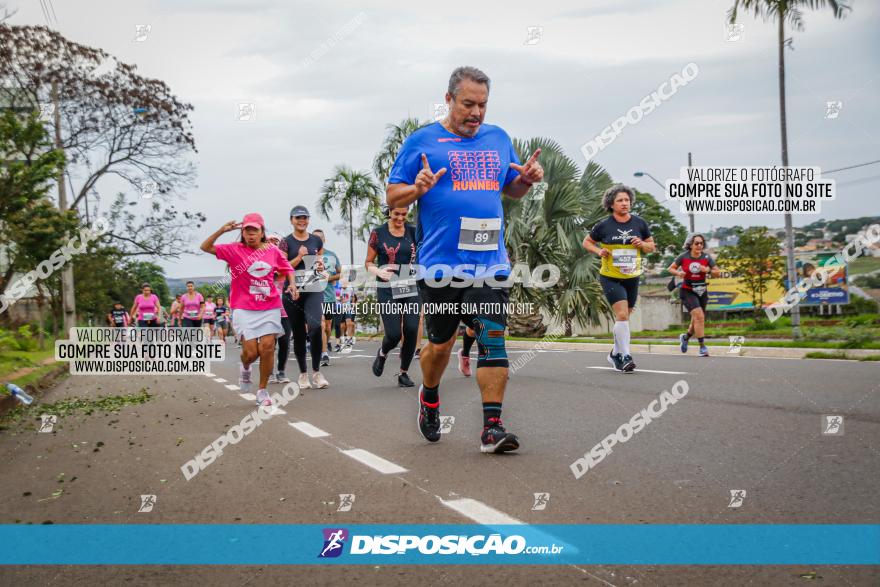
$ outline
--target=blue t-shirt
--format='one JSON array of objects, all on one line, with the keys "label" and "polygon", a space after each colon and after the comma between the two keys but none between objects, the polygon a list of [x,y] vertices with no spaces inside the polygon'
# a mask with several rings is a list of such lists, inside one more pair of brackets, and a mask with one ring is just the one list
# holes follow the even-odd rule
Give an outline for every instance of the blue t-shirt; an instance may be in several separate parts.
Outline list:
[{"label": "blue t-shirt", "polygon": [[[481,277],[510,275],[510,266],[503,235],[504,223],[501,191],[520,174],[509,164],[520,163],[510,138],[504,130],[494,125],[483,124],[474,138],[465,138],[449,132],[438,121],[412,133],[402,145],[389,177],[389,183],[413,184],[422,166],[421,154],[425,153],[433,173],[445,167],[447,171],[433,188],[418,200],[417,249],[417,262],[427,268],[434,266],[430,277],[463,276]],[[441,268],[437,265],[447,265],[453,269]]]}]

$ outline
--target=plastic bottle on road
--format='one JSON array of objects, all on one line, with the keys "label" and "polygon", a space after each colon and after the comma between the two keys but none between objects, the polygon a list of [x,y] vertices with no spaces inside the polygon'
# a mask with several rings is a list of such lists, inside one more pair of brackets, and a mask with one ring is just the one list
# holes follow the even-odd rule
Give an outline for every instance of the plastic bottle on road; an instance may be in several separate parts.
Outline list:
[{"label": "plastic bottle on road", "polygon": [[33,398],[26,393],[26,392],[16,385],[12,383],[7,383],[6,386],[11,394],[19,401],[25,405],[29,405],[33,403]]}]

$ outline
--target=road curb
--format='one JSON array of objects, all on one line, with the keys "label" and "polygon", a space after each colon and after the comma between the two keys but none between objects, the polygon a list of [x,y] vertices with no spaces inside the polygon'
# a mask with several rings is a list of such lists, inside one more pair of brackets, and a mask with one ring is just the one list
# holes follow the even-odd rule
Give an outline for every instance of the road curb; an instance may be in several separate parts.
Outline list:
[{"label": "road curb", "polygon": [[[812,348],[760,347],[741,347],[736,353],[728,353],[726,348],[722,346],[710,346],[710,352],[712,357],[722,357],[785,358],[804,359],[808,353],[815,352],[835,353],[845,352],[848,358],[856,359],[860,358],[880,355],[880,350],[870,349],[834,349]],[[539,341],[506,341],[508,348],[543,350],[572,350],[607,353],[611,346],[611,342],[596,343],[548,342]],[[663,344],[634,344],[630,346],[634,353],[640,353],[670,355],[682,355],[677,345]]]}]

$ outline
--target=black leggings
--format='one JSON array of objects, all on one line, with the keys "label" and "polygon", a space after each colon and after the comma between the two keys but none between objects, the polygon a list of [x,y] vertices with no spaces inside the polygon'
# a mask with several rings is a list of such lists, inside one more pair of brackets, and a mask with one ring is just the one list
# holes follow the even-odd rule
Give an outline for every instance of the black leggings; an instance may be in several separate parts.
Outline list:
[{"label": "black leggings", "polygon": [[290,325],[290,321],[288,317],[282,317],[281,322],[284,334],[277,338],[278,351],[277,372],[284,373],[289,354],[290,340],[292,330]]},{"label": "black leggings", "polygon": [[[399,344],[403,337],[403,344],[401,348],[401,370],[406,372],[409,368],[414,355],[419,336],[418,328],[420,316],[418,310],[418,297],[403,298],[397,301],[393,300],[390,294],[384,295],[380,293],[378,297],[379,301],[388,305],[384,306],[397,311],[381,315],[385,333],[382,342],[382,353],[386,355]],[[415,312],[407,311],[413,306],[417,307]]]},{"label": "black leggings", "polygon": [[[306,337],[310,340],[312,364],[312,371],[319,372],[322,349],[322,332],[321,325],[323,292],[300,293],[296,302],[287,294],[282,298],[285,310],[289,318],[293,335],[294,347],[294,353],[301,373],[307,373],[306,358]],[[308,333],[306,333],[306,325],[308,325]]]}]

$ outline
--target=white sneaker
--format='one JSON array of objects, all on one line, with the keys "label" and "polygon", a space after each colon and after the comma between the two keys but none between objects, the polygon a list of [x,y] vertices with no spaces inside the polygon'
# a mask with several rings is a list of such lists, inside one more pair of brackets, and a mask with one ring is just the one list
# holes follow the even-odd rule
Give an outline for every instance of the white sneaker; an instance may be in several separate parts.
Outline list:
[{"label": "white sneaker", "polygon": [[350,343],[346,342],[343,346],[342,351],[341,349],[341,354],[350,354],[352,351],[352,346]]},{"label": "white sneaker", "polygon": [[298,385],[300,389],[308,389],[312,388],[312,386],[307,373],[301,373],[298,378]]},{"label": "white sneaker", "polygon": [[269,375],[268,382],[270,384],[276,384],[280,382],[277,378],[275,374],[274,373]]},{"label": "white sneaker", "polygon": [[321,372],[315,372],[313,375],[313,379],[315,387],[319,389],[325,389],[329,386],[329,382],[327,380]]},{"label": "white sneaker", "polygon": [[356,345],[356,337],[352,336],[354,337],[351,337],[351,341],[352,347],[355,343]]},{"label": "white sneaker", "polygon": [[259,406],[271,406],[273,401],[271,400],[267,390],[263,389],[259,389],[256,395],[256,404]]},{"label": "white sneaker", "polygon": [[282,384],[289,383],[290,379],[286,376],[284,372],[278,372],[276,376],[277,380],[277,382]]}]

